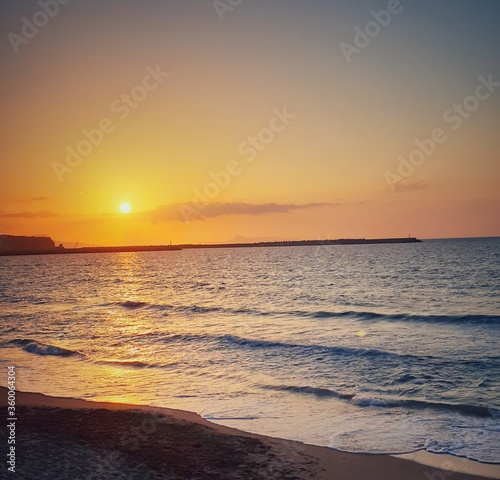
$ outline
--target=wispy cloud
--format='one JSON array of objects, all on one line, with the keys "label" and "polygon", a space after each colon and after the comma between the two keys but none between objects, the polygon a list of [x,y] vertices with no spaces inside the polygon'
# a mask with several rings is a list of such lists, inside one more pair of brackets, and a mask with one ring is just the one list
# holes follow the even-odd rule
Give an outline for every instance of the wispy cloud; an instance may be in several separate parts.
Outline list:
[{"label": "wispy cloud", "polygon": [[420,190],[428,188],[428,184],[423,180],[419,180],[414,182],[410,182],[402,180],[393,185],[390,191],[393,193],[403,193],[407,192]]},{"label": "wispy cloud", "polygon": [[14,203],[31,203],[44,202],[50,200],[50,197],[44,196],[34,196],[30,197],[26,197],[14,199],[11,201]]},{"label": "wispy cloud", "polygon": [[[236,215],[256,216],[270,214],[287,214],[294,211],[315,208],[340,206],[340,203],[317,203],[295,204],[284,204],[272,203],[254,204],[242,202],[219,202],[221,203],[199,204],[194,204],[190,203],[182,204],[178,203],[163,205],[153,210],[140,212],[133,214],[136,218],[154,223],[171,221],[204,220],[223,216]],[[99,217],[117,217],[122,215],[115,213],[106,213],[99,215],[63,214],[54,212],[50,210],[42,211],[30,211],[12,212],[0,211],[0,218],[18,218],[22,219],[39,218],[64,217],[84,217],[88,220],[93,218],[94,220]]]},{"label": "wispy cloud", "polygon": [[235,215],[242,215],[255,216],[269,214],[287,214],[293,211],[313,208],[337,206],[341,204],[333,203],[282,204],[273,203],[255,204],[240,202],[232,203],[216,203],[195,205],[191,204],[174,204],[164,205],[154,210],[138,214],[153,222],[170,221],[185,221],[187,217],[191,220],[203,220],[222,216]]},{"label": "wispy cloud", "polygon": [[36,202],[45,201],[49,200],[49,197],[42,196],[38,197],[31,197],[24,201],[32,202]]},{"label": "wispy cloud", "polygon": [[45,211],[41,211],[37,212],[27,211],[10,213],[2,211],[0,211],[0,218],[42,218],[55,217],[60,215],[48,210]]}]

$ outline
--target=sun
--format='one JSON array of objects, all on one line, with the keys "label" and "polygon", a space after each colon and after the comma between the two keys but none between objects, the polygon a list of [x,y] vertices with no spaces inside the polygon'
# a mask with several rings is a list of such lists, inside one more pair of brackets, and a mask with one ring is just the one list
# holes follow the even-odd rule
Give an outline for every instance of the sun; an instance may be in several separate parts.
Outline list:
[{"label": "sun", "polygon": [[126,214],[130,213],[131,209],[131,207],[129,203],[127,202],[122,202],[120,206],[120,212],[124,214]]}]

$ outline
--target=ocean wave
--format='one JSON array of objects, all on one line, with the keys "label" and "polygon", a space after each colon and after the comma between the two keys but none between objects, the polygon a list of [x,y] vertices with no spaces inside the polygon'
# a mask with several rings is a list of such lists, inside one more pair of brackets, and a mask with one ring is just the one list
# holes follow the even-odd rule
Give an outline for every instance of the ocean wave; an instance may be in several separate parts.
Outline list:
[{"label": "ocean wave", "polygon": [[82,358],[85,356],[80,352],[64,348],[46,344],[32,340],[26,339],[16,339],[6,343],[8,344],[16,346],[29,353],[30,353],[42,356],[74,357],[78,357]]},{"label": "ocean wave", "polygon": [[149,305],[147,302],[126,300],[128,301],[115,302],[105,303],[100,306],[116,306],[125,308],[130,309],[136,309],[145,307]]},{"label": "ocean wave", "polygon": [[307,386],[280,385],[276,386],[268,385],[261,385],[260,388],[271,390],[295,393],[295,394],[310,395],[321,398],[333,398],[349,402],[353,405],[363,408],[367,407],[390,408],[407,408],[413,410],[429,409],[453,412],[458,412],[465,415],[480,417],[488,417],[497,418],[500,414],[500,410],[482,405],[459,404],[412,399],[390,398],[379,398],[359,395],[354,393],[340,392],[327,388]]},{"label": "ocean wave", "polygon": [[457,412],[468,415],[480,417],[498,417],[499,410],[486,406],[480,405],[459,404],[440,402],[435,402],[423,400],[404,399],[373,398],[355,395],[350,401],[353,404],[360,407],[374,407],[391,408],[404,407],[412,409],[421,409],[430,408],[436,410],[443,410]]},{"label": "ocean wave", "polygon": [[289,350],[294,351],[305,358],[317,355],[328,357],[355,358],[354,357],[362,358],[403,359],[420,361],[437,360],[442,360],[431,356],[421,356],[409,354],[401,354],[384,350],[356,348],[352,347],[317,345],[319,344],[309,344],[291,343],[260,339],[254,339],[236,336],[229,334],[217,335],[205,333],[187,333],[179,334],[175,333],[153,332],[133,336],[144,339],[147,338],[149,342],[173,343],[192,343],[209,345],[213,348],[256,350]]},{"label": "ocean wave", "polygon": [[161,304],[156,304],[140,301],[125,300],[127,301],[107,302],[99,305],[103,307],[119,307],[129,309],[138,309],[142,308],[150,310],[167,311],[172,311],[191,314],[202,314],[218,312],[249,313],[249,311],[238,310],[234,311],[220,307],[214,307],[194,305],[183,305]]},{"label": "ocean wave", "polygon": [[233,345],[244,348],[257,349],[270,349],[275,348],[300,350],[306,353],[311,354],[315,353],[319,354],[346,357],[350,356],[365,357],[383,357],[418,359],[432,359],[433,357],[410,355],[412,354],[400,354],[392,352],[374,349],[366,349],[349,347],[331,346],[317,345],[313,344],[309,345],[301,344],[288,343],[276,341],[257,340],[239,337],[230,334],[217,337],[224,345]]},{"label": "ocean wave", "polygon": [[14,327],[11,327],[7,328],[0,333],[4,334],[13,333],[20,331],[16,328]]},{"label": "ocean wave", "polygon": [[469,324],[500,324],[500,316],[492,315],[426,315],[404,314],[385,314],[373,312],[364,312],[354,311],[338,312],[318,311],[316,312],[305,313],[305,315],[314,318],[351,318],[362,321],[382,320],[389,321],[417,322],[434,323]]},{"label": "ocean wave", "polygon": [[138,361],[130,361],[108,360],[101,360],[99,361],[93,361],[92,363],[103,365],[120,367],[124,368],[141,369],[160,368],[158,369],[168,368],[179,364],[177,362],[166,364],[149,363]]},{"label": "ocean wave", "polygon": [[117,306],[129,309],[147,308],[153,310],[170,310],[174,312],[193,314],[202,314],[219,313],[235,315],[274,316],[285,316],[318,319],[339,319],[346,318],[361,321],[371,321],[416,322],[442,324],[470,324],[474,325],[483,324],[500,324],[500,315],[475,315],[471,314],[457,315],[421,315],[406,313],[398,313],[390,314],[367,311],[331,311],[327,310],[309,311],[296,310],[284,311],[264,311],[256,309],[238,308],[240,309],[218,307],[218,306],[188,305],[152,304],[147,302],[126,300],[118,302],[105,303],[100,306]]},{"label": "ocean wave", "polygon": [[261,385],[261,388],[268,390],[282,391],[286,392],[290,392],[298,394],[306,394],[321,398],[334,398],[348,400],[352,399],[356,394],[341,393],[327,388],[314,387],[310,386],[279,386]]},{"label": "ocean wave", "polygon": [[26,339],[16,339],[3,344],[14,346],[20,348],[28,353],[42,356],[73,357],[82,359],[89,363],[99,365],[112,366],[126,368],[140,369],[157,368],[169,368],[178,364],[177,362],[164,364],[152,363],[130,360],[131,361],[119,360],[93,360],[80,352],[52,345],[42,343],[34,340]]},{"label": "ocean wave", "polygon": [[205,333],[185,333],[181,334],[175,333],[153,332],[133,336],[140,338],[148,338],[151,342],[172,343],[205,343],[216,347],[248,349],[249,350],[270,350],[275,349],[284,350],[294,350],[299,354],[304,355],[305,358],[311,355],[318,355],[338,357],[375,357],[401,359],[410,359],[423,361],[436,359],[435,357],[427,356],[420,356],[409,354],[401,354],[383,350],[336,346],[330,346],[314,344],[309,344],[291,343],[260,339],[254,339],[236,336],[229,334],[217,335]]},{"label": "ocean wave", "polygon": [[[370,360],[382,362],[395,361],[421,365],[426,364],[433,368],[442,368],[448,366],[456,366],[457,362],[464,367],[491,368],[499,366],[500,356],[486,356],[460,360],[428,355],[419,355],[407,353],[402,353],[372,348],[363,348],[342,346],[300,343],[291,343],[274,340],[256,339],[241,337],[229,334],[191,333],[180,333],[156,331],[133,335],[133,337],[122,337],[116,346],[120,346],[125,341],[132,341],[139,339],[153,343],[163,343],[168,344],[173,343],[190,345],[194,344],[204,346],[210,349],[236,349],[252,351],[268,351],[277,355],[284,351],[288,351],[304,359],[323,359],[323,357],[342,361],[351,359]],[[408,373],[397,380],[397,384],[408,383],[416,379]]]}]

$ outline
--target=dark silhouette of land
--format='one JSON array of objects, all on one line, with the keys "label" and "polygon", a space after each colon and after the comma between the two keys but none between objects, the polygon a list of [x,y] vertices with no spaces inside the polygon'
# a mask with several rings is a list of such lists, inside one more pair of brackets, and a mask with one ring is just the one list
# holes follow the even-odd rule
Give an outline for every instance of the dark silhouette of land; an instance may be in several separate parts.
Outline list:
[{"label": "dark silhouette of land", "polygon": [[400,238],[366,239],[339,239],[333,240],[329,239],[321,240],[281,241],[250,243],[208,244],[155,245],[137,246],[82,247],[78,248],[66,248],[62,245],[56,246],[50,237],[20,237],[0,235],[0,256],[29,255],[63,254],[107,253],[126,252],[171,251],[176,251],[185,249],[234,248],[275,247],[300,246],[347,245],[397,244],[418,243],[422,241],[414,237]]},{"label": "dark silhouette of land", "polygon": [[4,235],[0,235],[0,252],[9,251],[17,251],[40,250],[51,250],[55,249],[55,243],[50,237],[42,236],[22,236]]}]

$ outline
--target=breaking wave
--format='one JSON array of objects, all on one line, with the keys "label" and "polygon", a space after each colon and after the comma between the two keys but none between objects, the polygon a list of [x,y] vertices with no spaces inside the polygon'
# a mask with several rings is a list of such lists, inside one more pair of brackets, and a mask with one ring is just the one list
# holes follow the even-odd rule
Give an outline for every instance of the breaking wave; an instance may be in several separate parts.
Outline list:
[{"label": "breaking wave", "polygon": [[346,401],[361,408],[371,407],[386,408],[398,408],[402,407],[412,410],[429,409],[461,413],[465,415],[469,415],[479,417],[488,417],[497,418],[500,414],[500,410],[481,405],[458,404],[411,399],[381,398],[374,398],[360,395],[353,393],[344,393],[326,388],[321,388],[309,386],[290,386],[284,385],[278,386],[266,385],[262,385],[261,388],[271,390],[288,392],[305,395],[312,395],[321,398],[333,398]]},{"label": "breaking wave", "polygon": [[42,356],[74,357],[78,357],[82,358],[85,356],[80,352],[64,348],[46,344],[32,340],[26,339],[16,339],[8,342],[8,344],[16,346],[29,353],[30,353]]}]

